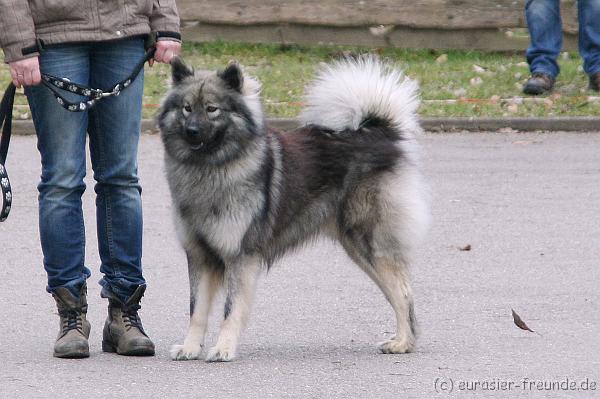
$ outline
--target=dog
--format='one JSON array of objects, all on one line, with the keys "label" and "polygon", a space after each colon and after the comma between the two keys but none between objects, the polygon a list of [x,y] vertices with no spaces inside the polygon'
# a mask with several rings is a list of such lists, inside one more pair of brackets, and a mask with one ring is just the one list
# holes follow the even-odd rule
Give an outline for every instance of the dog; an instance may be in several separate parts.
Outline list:
[{"label": "dog", "polygon": [[396,336],[378,345],[381,353],[407,353],[415,348],[416,324],[408,272],[415,247],[424,235],[428,220],[427,201],[419,167],[418,146],[415,139],[421,131],[416,111],[419,103],[417,84],[376,56],[357,56],[339,60],[322,67],[313,83],[308,86],[300,119],[303,126],[286,134],[266,127],[260,97],[260,83],[245,74],[237,63],[231,63],[219,72],[193,71],[180,57],[171,61],[172,86],[161,103],[157,119],[164,148],[166,175],[172,198],[176,231],[187,256],[190,286],[190,325],[183,344],[171,347],[171,358],[175,360],[200,359],[203,349],[209,311],[215,294],[223,289],[225,293],[224,316],[216,344],[205,356],[206,362],[234,360],[240,334],[249,314],[257,276],[287,252],[303,245],[320,235],[328,236],[341,244],[351,258],[379,287],[393,308],[397,321]]}]

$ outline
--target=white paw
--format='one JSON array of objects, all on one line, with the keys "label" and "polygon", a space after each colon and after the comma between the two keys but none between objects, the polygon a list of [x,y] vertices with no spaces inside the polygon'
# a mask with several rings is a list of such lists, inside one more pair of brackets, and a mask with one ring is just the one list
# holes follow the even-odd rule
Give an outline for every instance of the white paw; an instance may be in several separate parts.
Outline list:
[{"label": "white paw", "polygon": [[227,362],[232,361],[235,357],[235,349],[229,347],[223,346],[224,347],[214,346],[208,353],[205,359],[208,362]]},{"label": "white paw", "polygon": [[407,339],[397,340],[395,338],[382,342],[378,344],[378,348],[381,353],[388,354],[398,354],[412,352],[415,346],[414,341]]},{"label": "white paw", "polygon": [[171,359],[179,361],[182,360],[193,360],[200,359],[200,355],[202,351],[202,346],[200,345],[191,346],[191,345],[185,346],[187,345],[172,345],[170,352]]}]

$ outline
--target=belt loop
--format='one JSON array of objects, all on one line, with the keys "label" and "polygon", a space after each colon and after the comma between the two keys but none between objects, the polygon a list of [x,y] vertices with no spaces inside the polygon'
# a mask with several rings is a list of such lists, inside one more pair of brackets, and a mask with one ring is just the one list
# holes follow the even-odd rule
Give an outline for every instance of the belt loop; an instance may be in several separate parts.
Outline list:
[{"label": "belt loop", "polygon": [[25,56],[34,53],[40,53],[44,50],[45,46],[45,45],[42,39],[36,37],[35,42],[35,44],[21,49],[22,55]]},{"label": "belt loop", "polygon": [[38,48],[38,52],[42,53],[45,49],[45,45],[43,40],[38,37],[36,37],[36,43]]}]

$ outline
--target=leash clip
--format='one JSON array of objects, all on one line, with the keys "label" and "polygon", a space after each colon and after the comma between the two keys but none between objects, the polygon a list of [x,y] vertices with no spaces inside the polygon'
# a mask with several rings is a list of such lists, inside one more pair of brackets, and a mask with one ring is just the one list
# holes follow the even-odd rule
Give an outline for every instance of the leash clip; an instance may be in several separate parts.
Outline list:
[{"label": "leash clip", "polygon": [[103,92],[101,91],[99,92],[100,96],[101,97],[118,96],[120,95],[121,89],[121,84],[117,84],[113,89],[112,91],[108,92]]}]

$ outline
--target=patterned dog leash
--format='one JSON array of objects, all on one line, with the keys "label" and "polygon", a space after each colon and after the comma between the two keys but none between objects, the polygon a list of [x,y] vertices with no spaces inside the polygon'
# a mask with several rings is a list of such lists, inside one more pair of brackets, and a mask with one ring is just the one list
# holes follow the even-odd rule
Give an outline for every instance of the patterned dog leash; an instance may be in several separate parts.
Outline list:
[{"label": "patterned dog leash", "polygon": [[[145,63],[153,57],[156,51],[155,47],[150,47],[146,52],[143,59],[138,62],[133,71],[127,78],[119,82],[111,89],[105,90],[87,87],[70,81],[69,79],[56,77],[46,74],[42,74],[42,82],[47,88],[51,90],[59,104],[64,108],[73,112],[80,112],[92,108],[96,102],[104,98],[112,96],[117,96],[132,83],[143,68]],[[0,125],[2,128],[2,135],[0,139],[0,186],[2,193],[3,200],[0,212],[0,223],[6,220],[10,212],[12,204],[12,194],[10,182],[5,166],[12,129],[12,113],[16,89],[13,83],[10,83],[7,88],[0,104]],[[59,90],[71,92],[88,98],[87,100],[78,102],[72,102],[68,100],[60,94]]]},{"label": "patterned dog leash", "polygon": [[5,166],[6,159],[10,140],[12,125],[12,111],[14,102],[14,98],[16,89],[14,85],[10,83],[5,92],[0,105],[0,124],[2,127],[2,135],[0,139],[0,187],[3,199],[0,211],[0,222],[5,221],[10,212],[12,201],[12,194],[10,182]]}]

